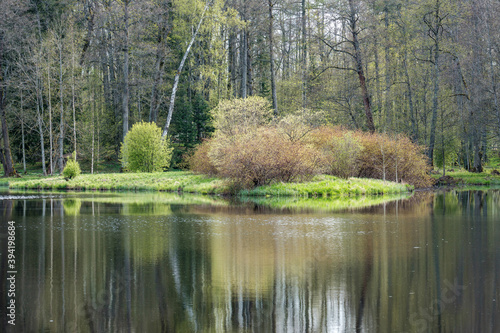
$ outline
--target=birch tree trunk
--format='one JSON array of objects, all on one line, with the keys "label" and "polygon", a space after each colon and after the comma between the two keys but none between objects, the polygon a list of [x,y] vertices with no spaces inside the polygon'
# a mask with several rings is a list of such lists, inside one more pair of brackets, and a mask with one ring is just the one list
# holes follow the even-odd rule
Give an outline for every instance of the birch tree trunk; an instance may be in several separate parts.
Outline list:
[{"label": "birch tree trunk", "polygon": [[52,117],[51,96],[51,89],[50,80],[51,82],[50,73],[50,63],[47,63],[48,85],[48,96],[49,118],[49,149],[50,149],[49,153],[49,157],[50,167],[49,174],[52,175],[54,170],[53,163],[53,140],[52,121]]},{"label": "birch tree trunk", "polygon": [[175,76],[174,81],[167,118],[167,120],[162,133],[162,138],[165,138],[167,136],[174,108],[175,102],[176,93],[180,77],[180,73],[181,73],[188,55],[198,33],[205,16],[206,12],[211,4],[211,0],[208,0],[206,3],[195,32],[194,32],[182,59]]}]

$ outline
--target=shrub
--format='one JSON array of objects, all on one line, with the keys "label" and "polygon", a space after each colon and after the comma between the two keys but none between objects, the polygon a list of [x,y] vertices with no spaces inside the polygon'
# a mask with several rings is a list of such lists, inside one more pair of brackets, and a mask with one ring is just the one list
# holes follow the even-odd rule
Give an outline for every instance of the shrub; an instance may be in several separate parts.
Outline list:
[{"label": "shrub", "polygon": [[211,145],[211,140],[204,140],[201,144],[197,146],[193,154],[186,159],[189,165],[189,169],[194,172],[209,175],[217,175],[217,169],[211,162],[208,155]]},{"label": "shrub", "polygon": [[125,137],[120,150],[120,160],[124,169],[133,172],[154,172],[161,171],[169,166],[172,155],[172,149],[168,141],[161,138],[161,129],[154,123],[140,122],[133,125]]},{"label": "shrub", "polygon": [[232,136],[254,130],[256,128],[268,124],[272,118],[272,109],[268,100],[261,97],[254,96],[243,99],[222,100],[216,108],[212,111],[214,119],[214,124],[217,131],[221,134],[227,136]]},{"label": "shrub", "polygon": [[326,166],[326,173],[346,179],[350,177],[357,176],[359,172],[359,166],[358,159],[363,147],[357,138],[350,132],[346,132],[344,135],[339,137],[335,136],[332,139],[332,149],[326,156],[327,165]]},{"label": "shrub", "polygon": [[[410,138],[400,135],[392,138],[385,134],[373,134],[349,131],[340,127],[324,126],[312,132],[308,140],[322,152],[322,172],[342,177],[354,176],[368,178],[383,179],[391,181],[402,181],[418,187],[427,187],[433,184],[429,174],[430,167],[421,147],[411,142]],[[356,154],[356,159],[352,158],[351,154]]]},{"label": "shrub", "polygon": [[237,182],[239,186],[246,187],[258,186],[280,181],[287,182],[308,178],[317,172],[317,151],[310,145],[300,142],[292,142],[273,127],[261,127],[236,137],[217,136],[211,143],[211,147],[208,156],[217,169],[218,173],[222,176],[230,178]]},{"label": "shrub", "polygon": [[71,158],[69,158],[62,172],[63,176],[67,179],[71,179],[76,178],[79,174],[80,176],[81,170],[79,164],[75,159],[75,153],[73,153]]},{"label": "shrub", "polygon": [[427,157],[423,153],[423,149],[412,141],[407,137],[400,135],[392,138],[385,134],[376,134],[356,133],[363,147],[363,149],[358,159],[359,165],[359,177],[383,179],[393,181],[403,181],[418,187],[427,187],[432,185],[432,180],[429,174],[430,168]]}]

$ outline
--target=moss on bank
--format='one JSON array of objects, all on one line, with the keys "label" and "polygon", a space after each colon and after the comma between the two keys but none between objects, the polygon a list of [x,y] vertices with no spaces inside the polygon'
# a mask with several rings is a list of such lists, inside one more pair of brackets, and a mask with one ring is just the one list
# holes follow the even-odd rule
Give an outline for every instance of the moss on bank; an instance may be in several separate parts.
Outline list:
[{"label": "moss on bank", "polygon": [[[12,189],[63,190],[107,190],[158,191],[183,192],[205,194],[228,194],[234,192],[234,188],[228,180],[205,176],[183,171],[174,171],[170,172],[148,173],[131,173],[83,174],[76,178],[67,181],[61,176],[46,177],[32,176],[20,178],[12,178],[2,184]],[[371,179],[361,179],[353,178],[346,180],[331,176],[322,175],[314,177],[311,181],[299,183],[278,183],[266,186],[261,186],[251,190],[242,190],[237,193],[243,196],[289,196],[312,197],[328,197],[357,195],[390,194],[406,192],[413,190],[413,186]]]}]

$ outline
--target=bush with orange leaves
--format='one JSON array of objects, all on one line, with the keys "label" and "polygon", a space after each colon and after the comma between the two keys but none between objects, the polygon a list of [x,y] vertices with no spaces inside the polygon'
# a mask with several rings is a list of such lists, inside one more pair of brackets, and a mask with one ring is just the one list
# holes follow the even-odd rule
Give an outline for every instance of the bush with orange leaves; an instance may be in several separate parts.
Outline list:
[{"label": "bush with orange leaves", "polygon": [[317,169],[319,157],[314,147],[301,141],[291,141],[275,127],[269,126],[262,126],[240,135],[228,136],[219,135],[212,139],[210,149],[208,153],[209,158],[218,171],[218,175],[232,179],[240,186],[248,188],[278,182],[288,182],[306,179],[317,173]]},{"label": "bush with orange leaves", "polygon": [[386,134],[373,134],[356,131],[351,131],[338,127],[325,126],[318,129],[311,134],[309,141],[322,152],[322,172],[345,178],[353,176],[358,177],[380,179],[407,183],[419,188],[432,186],[433,182],[429,174],[430,168],[427,158],[423,153],[423,148],[412,142],[408,137],[401,135],[391,137]]},{"label": "bush with orange leaves", "polygon": [[374,178],[407,183],[411,184],[418,188],[428,187],[433,184],[430,174],[430,166],[427,158],[423,153],[423,148],[413,142],[407,137],[402,135],[398,135],[391,137],[386,134],[371,134],[358,132],[356,135],[360,141],[363,149],[358,159],[359,165],[359,177]]},{"label": "bush with orange leaves", "polygon": [[208,153],[211,147],[211,138],[203,141],[200,145],[197,146],[193,154],[187,157],[187,161],[190,170],[196,173],[199,173],[207,175],[214,176],[218,173],[217,169],[211,162],[209,158]]}]

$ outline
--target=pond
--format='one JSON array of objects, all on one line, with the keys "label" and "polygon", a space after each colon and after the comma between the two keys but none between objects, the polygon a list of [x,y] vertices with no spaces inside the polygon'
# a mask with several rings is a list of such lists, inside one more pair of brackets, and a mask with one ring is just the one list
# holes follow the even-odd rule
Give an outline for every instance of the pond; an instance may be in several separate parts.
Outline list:
[{"label": "pond", "polygon": [[[218,198],[155,193],[49,193],[5,192],[0,194],[1,234],[1,305],[2,331],[11,332],[467,332],[498,332],[500,328],[499,290],[500,280],[500,190],[477,190],[416,193],[410,197],[397,197],[326,199],[266,199],[233,202]],[[8,220],[15,228],[15,262],[8,262]],[[8,302],[15,298],[15,326],[10,325]],[[15,296],[8,293],[15,279]]]}]

